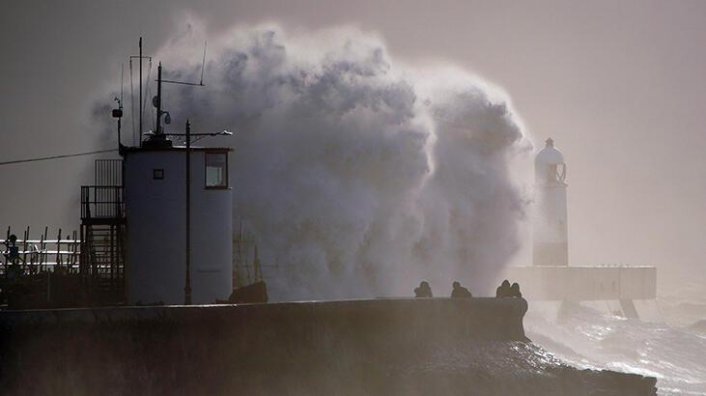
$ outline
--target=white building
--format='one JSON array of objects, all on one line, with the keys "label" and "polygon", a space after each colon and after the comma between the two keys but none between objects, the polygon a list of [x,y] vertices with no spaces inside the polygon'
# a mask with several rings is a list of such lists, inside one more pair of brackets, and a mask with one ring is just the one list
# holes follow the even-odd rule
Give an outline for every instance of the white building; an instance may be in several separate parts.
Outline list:
[{"label": "white building", "polygon": [[[127,253],[126,284],[128,304],[181,304],[185,303],[186,264],[186,149],[182,147],[173,147],[169,144],[146,145],[126,149],[124,153],[124,178],[125,210],[127,221]],[[205,304],[227,299],[232,291],[232,212],[233,204],[228,172],[228,156],[231,148],[191,148],[190,212],[191,246],[190,282],[193,304]]]}]

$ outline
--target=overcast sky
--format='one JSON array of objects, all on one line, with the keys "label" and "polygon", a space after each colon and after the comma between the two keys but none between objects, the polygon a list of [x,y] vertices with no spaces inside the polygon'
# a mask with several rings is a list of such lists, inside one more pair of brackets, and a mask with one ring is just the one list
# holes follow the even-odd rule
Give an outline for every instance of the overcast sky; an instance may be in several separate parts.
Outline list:
[{"label": "overcast sky", "polygon": [[[0,161],[111,148],[88,118],[93,103],[102,97],[112,106],[106,84],[119,78],[120,64],[137,51],[137,37],[144,36],[146,53],[158,48],[185,23],[186,11],[204,20],[213,34],[239,23],[277,22],[289,29],[314,29],[347,23],[378,34],[385,39],[392,57],[408,63],[450,62],[471,70],[506,90],[537,145],[552,136],[568,163],[570,256],[571,264],[616,263],[659,266],[662,279],[706,278],[706,154],[706,78],[706,2],[700,1],[360,1],[140,1],[5,1],[0,4],[0,134]],[[93,157],[0,167],[0,227],[45,226],[78,229],[78,184],[91,182]]]}]

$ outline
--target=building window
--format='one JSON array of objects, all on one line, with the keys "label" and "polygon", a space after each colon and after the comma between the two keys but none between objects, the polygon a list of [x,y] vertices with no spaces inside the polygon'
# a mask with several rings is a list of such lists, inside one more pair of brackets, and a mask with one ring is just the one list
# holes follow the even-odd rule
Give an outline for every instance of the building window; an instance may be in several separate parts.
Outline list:
[{"label": "building window", "polygon": [[153,179],[156,180],[160,180],[164,179],[164,169],[153,169]]},{"label": "building window", "polygon": [[205,187],[208,189],[221,189],[228,188],[228,173],[227,152],[205,152]]}]

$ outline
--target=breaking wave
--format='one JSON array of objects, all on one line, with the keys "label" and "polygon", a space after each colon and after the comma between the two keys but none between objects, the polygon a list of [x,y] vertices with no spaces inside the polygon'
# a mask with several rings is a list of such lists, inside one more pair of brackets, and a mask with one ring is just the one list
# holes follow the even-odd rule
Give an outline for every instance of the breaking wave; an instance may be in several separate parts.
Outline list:
[{"label": "breaking wave", "polygon": [[[381,38],[352,29],[339,28],[292,35],[275,26],[238,27],[221,36],[208,38],[209,55],[205,67],[206,88],[165,85],[163,101],[173,120],[171,128],[178,130],[187,117],[198,131],[237,130],[234,138],[206,143],[231,145],[235,150],[231,163],[235,219],[255,235],[261,253],[264,275],[274,300],[408,295],[421,279],[429,280],[437,296],[449,293],[453,279],[469,285],[475,294],[489,293],[491,284],[519,246],[517,227],[524,214],[526,199],[512,176],[511,160],[528,154],[528,141],[506,95],[468,72],[449,66],[413,70],[390,57]],[[199,81],[204,36],[201,28],[191,26],[157,52],[156,59],[163,60],[167,80]]]},{"label": "breaking wave", "polygon": [[[525,327],[529,338],[561,360],[579,368],[604,369],[656,377],[659,395],[706,395],[706,334],[687,328],[674,327],[660,321],[651,323],[633,319],[627,319],[611,314],[607,308],[588,305],[576,306],[558,316],[555,307],[534,303],[525,319]],[[648,304],[657,304],[653,301]]]}]

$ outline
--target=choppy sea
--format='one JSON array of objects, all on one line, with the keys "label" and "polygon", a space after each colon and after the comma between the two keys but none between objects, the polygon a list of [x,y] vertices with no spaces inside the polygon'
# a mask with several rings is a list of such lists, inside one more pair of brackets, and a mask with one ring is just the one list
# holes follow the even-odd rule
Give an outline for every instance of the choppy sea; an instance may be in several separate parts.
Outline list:
[{"label": "choppy sea", "polygon": [[627,319],[617,314],[619,306],[612,302],[594,302],[562,307],[557,303],[530,303],[530,309],[525,319],[526,334],[534,342],[562,360],[578,368],[605,369],[657,377],[658,395],[706,395],[706,297],[673,294],[664,296],[652,301],[640,301],[636,303],[641,319]]}]

